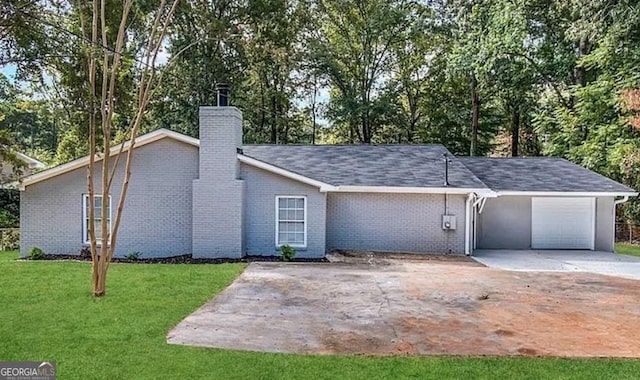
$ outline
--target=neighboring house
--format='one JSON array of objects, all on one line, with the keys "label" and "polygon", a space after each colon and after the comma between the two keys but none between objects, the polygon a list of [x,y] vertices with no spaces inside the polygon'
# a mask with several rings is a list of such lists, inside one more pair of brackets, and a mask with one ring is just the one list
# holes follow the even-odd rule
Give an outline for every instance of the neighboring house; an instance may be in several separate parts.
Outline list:
[{"label": "neighboring house", "polygon": [[15,163],[10,161],[2,161],[0,164],[0,183],[4,184],[15,181],[22,176],[29,175],[45,167],[43,163],[37,160],[19,152],[15,152],[15,158],[23,163],[23,166],[16,168]]},{"label": "neighboring house", "polygon": [[[234,107],[200,107],[200,140],[163,129],[138,137],[131,181],[119,234],[117,256],[139,251],[146,257],[159,257],[191,253],[196,257],[217,257],[236,258],[246,255],[274,255],[282,244],[288,244],[296,248],[299,257],[321,257],[333,249],[470,254],[477,248],[613,250],[615,204],[636,195],[634,190],[564,160],[553,158],[459,158],[451,156],[443,145],[242,145],[242,113]],[[21,255],[25,255],[30,247],[38,246],[48,253],[78,253],[87,243],[86,157],[24,178],[21,189]],[[123,174],[122,166],[114,183],[111,204],[116,205]]]}]

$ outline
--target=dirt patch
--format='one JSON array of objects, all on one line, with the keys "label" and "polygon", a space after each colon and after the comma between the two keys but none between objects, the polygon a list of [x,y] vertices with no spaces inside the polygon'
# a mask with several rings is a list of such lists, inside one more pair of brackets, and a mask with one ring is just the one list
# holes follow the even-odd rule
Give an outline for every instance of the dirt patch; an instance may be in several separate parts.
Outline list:
[{"label": "dirt patch", "polygon": [[396,265],[398,260],[409,262],[453,263],[464,265],[484,267],[484,265],[479,263],[468,256],[448,254],[430,253],[413,253],[393,252],[371,251],[335,250],[327,255],[328,261],[336,263],[368,264],[371,265]]},{"label": "dirt patch", "polygon": [[637,328],[640,324],[640,281],[586,273],[514,272],[436,260],[407,260],[385,259],[387,264],[378,266],[365,261],[334,264],[313,264],[253,263],[229,288],[179,324],[168,336],[169,343],[223,348],[278,352],[328,354],[410,355],[472,355],[592,357],[640,357],[640,342],[637,338]]}]

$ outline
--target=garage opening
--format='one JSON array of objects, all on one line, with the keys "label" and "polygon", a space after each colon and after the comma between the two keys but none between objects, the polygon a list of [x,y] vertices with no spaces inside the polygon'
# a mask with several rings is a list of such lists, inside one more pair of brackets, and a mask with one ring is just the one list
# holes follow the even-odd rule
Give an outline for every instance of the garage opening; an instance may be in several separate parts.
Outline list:
[{"label": "garage opening", "polygon": [[532,248],[537,249],[586,249],[593,250],[595,242],[595,197],[567,198],[534,197],[532,201]]}]

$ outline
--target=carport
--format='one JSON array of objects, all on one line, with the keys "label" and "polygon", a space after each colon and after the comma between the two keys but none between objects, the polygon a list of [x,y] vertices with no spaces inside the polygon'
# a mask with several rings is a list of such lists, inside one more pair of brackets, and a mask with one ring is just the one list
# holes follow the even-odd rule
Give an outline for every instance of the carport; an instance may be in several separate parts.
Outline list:
[{"label": "carport", "polygon": [[472,157],[460,159],[479,179],[495,192],[496,197],[484,199],[473,211],[473,250],[523,250],[522,254],[536,250],[572,250],[613,252],[616,205],[638,195],[633,189],[563,159],[553,158],[491,158]]},{"label": "carport", "polygon": [[474,245],[476,249],[511,249],[528,250],[532,249],[545,250],[595,250],[612,252],[614,247],[615,197],[608,194],[563,194],[507,193],[502,192],[499,197],[487,199],[483,208],[475,212],[476,230]]}]

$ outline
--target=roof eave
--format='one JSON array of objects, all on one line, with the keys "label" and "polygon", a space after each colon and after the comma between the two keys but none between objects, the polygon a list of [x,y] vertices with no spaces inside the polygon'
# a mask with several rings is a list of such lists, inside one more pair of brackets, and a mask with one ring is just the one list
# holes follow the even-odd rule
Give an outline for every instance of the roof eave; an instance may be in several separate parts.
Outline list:
[{"label": "roof eave", "polygon": [[633,197],[638,196],[639,193],[631,191],[527,191],[505,190],[497,190],[496,193],[500,196],[547,196],[570,197],[589,197],[626,196]]},{"label": "roof eave", "polygon": [[464,195],[473,193],[487,197],[496,197],[495,192],[487,188],[472,188],[450,187],[412,187],[390,186],[336,186],[332,192],[350,192],[373,193],[395,193],[418,194],[459,194]]}]

